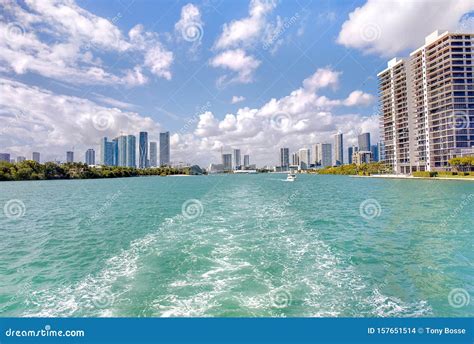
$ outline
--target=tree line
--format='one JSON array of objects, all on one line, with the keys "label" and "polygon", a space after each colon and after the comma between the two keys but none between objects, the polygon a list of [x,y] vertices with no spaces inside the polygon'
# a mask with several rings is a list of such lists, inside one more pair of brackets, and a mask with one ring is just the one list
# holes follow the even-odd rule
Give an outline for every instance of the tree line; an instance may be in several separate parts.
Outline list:
[{"label": "tree line", "polygon": [[141,169],[131,167],[109,166],[91,167],[84,163],[73,163],[59,164],[52,162],[47,162],[43,164],[30,160],[16,163],[4,162],[0,162],[0,181],[38,180],[71,179],[115,178],[157,175],[164,176],[182,174],[190,174],[192,170],[188,167],[176,168],[166,166],[162,167]]},{"label": "tree line", "polygon": [[382,174],[391,173],[392,171],[389,167],[384,164],[380,162],[375,162],[371,163],[366,163],[358,165],[354,164],[348,164],[346,165],[326,167],[315,171],[315,173],[322,174],[352,175],[361,175]]}]

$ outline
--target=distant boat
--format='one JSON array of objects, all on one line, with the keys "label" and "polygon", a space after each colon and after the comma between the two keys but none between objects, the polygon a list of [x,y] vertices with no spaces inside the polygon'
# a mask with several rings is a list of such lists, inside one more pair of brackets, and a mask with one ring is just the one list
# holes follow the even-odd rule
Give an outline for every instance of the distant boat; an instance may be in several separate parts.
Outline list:
[{"label": "distant boat", "polygon": [[296,178],[296,174],[292,173],[288,173],[286,181],[291,181],[291,182],[295,181]]}]

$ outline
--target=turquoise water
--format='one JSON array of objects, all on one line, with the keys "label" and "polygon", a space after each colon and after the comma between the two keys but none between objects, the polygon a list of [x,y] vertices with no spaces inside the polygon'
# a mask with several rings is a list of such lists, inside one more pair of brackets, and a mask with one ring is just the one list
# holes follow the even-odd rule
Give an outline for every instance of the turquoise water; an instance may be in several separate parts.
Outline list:
[{"label": "turquoise water", "polygon": [[294,183],[282,181],[287,176],[276,174],[189,177],[152,177],[98,180],[0,182],[0,316],[311,316],[474,316],[473,294],[474,183],[465,181],[392,180],[338,176],[299,175]]}]

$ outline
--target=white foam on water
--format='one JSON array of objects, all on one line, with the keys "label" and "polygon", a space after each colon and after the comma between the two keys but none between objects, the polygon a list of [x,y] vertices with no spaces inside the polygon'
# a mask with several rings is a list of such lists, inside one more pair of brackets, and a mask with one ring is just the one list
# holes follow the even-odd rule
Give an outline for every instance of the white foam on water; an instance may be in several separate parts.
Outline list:
[{"label": "white foam on water", "polygon": [[31,317],[64,317],[81,315],[96,316],[115,316],[113,309],[114,303],[131,288],[126,284],[121,283],[119,288],[114,288],[115,282],[119,279],[132,279],[139,267],[138,262],[142,256],[150,253],[164,229],[176,223],[176,218],[164,220],[164,223],[158,230],[132,242],[129,248],[122,251],[119,255],[112,257],[106,261],[105,268],[96,274],[87,276],[84,280],[72,285],[61,285],[55,288],[33,291],[29,299],[34,308],[25,312],[22,316]]}]

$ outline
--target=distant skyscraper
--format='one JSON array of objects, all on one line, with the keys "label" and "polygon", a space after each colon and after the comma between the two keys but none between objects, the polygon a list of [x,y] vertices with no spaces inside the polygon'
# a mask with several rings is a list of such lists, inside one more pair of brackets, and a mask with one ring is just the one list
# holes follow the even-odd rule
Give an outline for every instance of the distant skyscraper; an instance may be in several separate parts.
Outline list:
[{"label": "distant skyscraper", "polygon": [[358,136],[358,145],[359,151],[370,151],[371,144],[370,139],[370,133],[363,133]]},{"label": "distant skyscraper", "polygon": [[170,163],[170,139],[169,132],[162,132],[164,133],[160,133],[160,166],[169,165]]},{"label": "distant skyscraper", "polygon": [[340,166],[338,165],[343,165],[344,161],[343,160],[343,134],[341,133],[339,133],[334,136],[335,140],[335,165]]},{"label": "distant skyscraper", "polygon": [[33,152],[32,155],[32,160],[38,163],[40,163],[40,153],[38,152]]},{"label": "distant skyscraper", "polygon": [[385,161],[385,151],[383,142],[380,142],[377,144],[378,148],[378,157],[381,162]]},{"label": "distant skyscraper", "polygon": [[289,148],[280,148],[280,167],[284,168],[284,169],[289,167]]},{"label": "distant skyscraper", "polygon": [[222,164],[224,168],[224,171],[231,171],[232,169],[232,154],[222,154]]},{"label": "distant skyscraper", "polygon": [[299,149],[298,153],[299,159],[299,164],[300,168],[305,169],[309,168],[311,156],[310,151],[310,150],[306,148],[301,148],[303,149]]},{"label": "distant skyscraper", "polygon": [[234,149],[233,152],[233,163],[234,169],[240,169],[241,165],[241,153],[240,149]]},{"label": "distant skyscraper", "polygon": [[67,151],[66,154],[66,162],[69,163],[73,163],[74,161],[74,152],[72,151]]},{"label": "distant skyscraper", "polygon": [[299,166],[299,154],[298,152],[294,152],[293,154],[292,152],[292,165],[295,166]]},{"label": "distant skyscraper", "polygon": [[316,166],[318,166],[320,163],[319,148],[319,144],[313,144],[312,149],[312,159],[311,163],[315,165]]},{"label": "distant skyscraper", "polygon": [[0,161],[10,162],[10,154],[8,153],[0,153]]},{"label": "distant skyscraper", "polygon": [[26,157],[22,156],[18,156],[17,159],[17,163],[18,163],[22,162],[26,160]]},{"label": "distant skyscraper", "polygon": [[140,132],[139,135],[139,168],[146,168],[148,164],[148,133],[146,132]]},{"label": "distant skyscraper", "polygon": [[85,163],[88,165],[95,165],[95,150],[93,149],[88,149],[85,154]]},{"label": "distant skyscraper", "polygon": [[244,155],[244,167],[247,168],[249,167],[250,163],[250,159],[249,155]]},{"label": "distant skyscraper", "polygon": [[136,167],[136,137],[133,135],[128,135],[127,138],[127,147],[126,162],[126,166],[131,167]]},{"label": "distant skyscraper", "polygon": [[348,147],[348,163],[351,164],[353,163],[353,156],[354,152],[357,152],[358,151],[358,147],[354,146],[350,146],[352,147]]},{"label": "distant skyscraper", "polygon": [[108,141],[107,137],[105,137],[101,140],[100,149],[101,149],[100,154],[100,163],[101,163],[106,166],[113,166],[117,164],[117,161],[115,157],[115,153],[117,148],[117,141],[111,141],[113,142]]},{"label": "distant skyscraper", "polygon": [[127,136],[123,135],[114,139],[117,145],[116,151],[117,159],[117,166],[123,166],[123,167],[127,166]]},{"label": "distant skyscraper", "polygon": [[157,159],[158,157],[157,152],[158,154],[157,147],[157,142],[150,142],[150,166],[152,167],[156,167],[157,165]]},{"label": "distant skyscraper", "polygon": [[377,162],[379,161],[378,146],[379,145],[372,145],[371,148],[372,156],[372,160],[373,162]]},{"label": "distant skyscraper", "polygon": [[332,166],[332,145],[327,143],[318,143],[317,145],[318,165],[322,167]]}]

